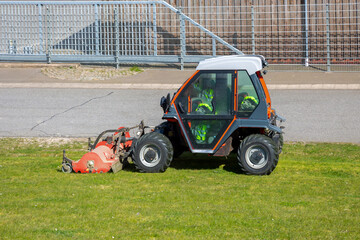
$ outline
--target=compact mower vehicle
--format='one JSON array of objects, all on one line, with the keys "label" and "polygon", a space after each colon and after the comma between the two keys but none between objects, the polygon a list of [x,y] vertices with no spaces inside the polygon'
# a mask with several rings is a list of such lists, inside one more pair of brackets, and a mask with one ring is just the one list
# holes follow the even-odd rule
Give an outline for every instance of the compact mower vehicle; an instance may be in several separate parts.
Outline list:
[{"label": "compact mower vehicle", "polygon": [[276,167],[283,144],[282,127],[278,125],[285,120],[276,114],[272,107],[269,93],[261,73],[262,69],[268,64],[263,57],[255,55],[237,55],[212,58],[200,62],[195,72],[178,90],[171,99],[170,94],[161,98],[160,104],[164,112],[163,119],[167,120],[156,127],[145,126],[143,122],[134,127],[123,127],[102,132],[92,145],[89,138],[89,151],[78,162],[67,158],[64,149],[62,167],[63,172],[95,173],[121,170],[130,157],[137,168],[140,172],[164,172],[169,166],[174,157],[178,156],[185,151],[208,154],[215,156],[226,156],[235,151],[237,155],[237,161],[242,171],[247,174],[260,175],[270,174]]}]

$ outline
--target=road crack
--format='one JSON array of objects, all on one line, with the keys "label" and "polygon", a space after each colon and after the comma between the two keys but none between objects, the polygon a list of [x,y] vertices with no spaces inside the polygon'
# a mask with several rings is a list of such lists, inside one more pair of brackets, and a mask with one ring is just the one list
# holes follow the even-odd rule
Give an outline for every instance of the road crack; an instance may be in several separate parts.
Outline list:
[{"label": "road crack", "polygon": [[92,98],[88,100],[83,103],[72,107],[67,109],[68,110],[62,111],[64,112],[57,113],[53,115],[47,119],[33,126],[30,131],[32,131],[37,127],[40,125],[45,123],[51,120],[57,116],[58,116],[74,109],[85,105],[90,102],[94,100],[103,98],[107,97],[112,94],[114,93],[112,92],[111,92],[107,94],[106,95]]}]

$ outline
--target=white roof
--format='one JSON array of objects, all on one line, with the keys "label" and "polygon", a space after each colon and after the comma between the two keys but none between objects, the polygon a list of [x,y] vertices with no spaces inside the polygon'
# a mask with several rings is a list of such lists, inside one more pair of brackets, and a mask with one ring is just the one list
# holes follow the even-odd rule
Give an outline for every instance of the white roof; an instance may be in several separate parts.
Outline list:
[{"label": "white roof", "polygon": [[260,56],[246,55],[233,55],[229,56],[226,56],[211,58],[201,61],[197,67],[196,70],[245,70],[247,71],[249,75],[255,74],[256,72],[262,70],[263,66],[262,60]]}]

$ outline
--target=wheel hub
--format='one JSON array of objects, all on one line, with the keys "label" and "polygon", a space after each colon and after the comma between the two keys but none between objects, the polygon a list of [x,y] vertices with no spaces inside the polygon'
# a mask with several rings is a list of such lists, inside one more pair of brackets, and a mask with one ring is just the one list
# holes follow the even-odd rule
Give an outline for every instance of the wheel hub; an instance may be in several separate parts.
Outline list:
[{"label": "wheel hub", "polygon": [[264,160],[264,156],[262,152],[260,151],[254,151],[249,154],[251,154],[250,157],[250,161],[255,164],[259,164],[260,162]]},{"label": "wheel hub", "polygon": [[255,169],[259,169],[263,167],[267,164],[268,160],[267,155],[265,149],[264,150],[262,146],[253,146],[249,148],[248,148],[246,152],[245,157],[247,164],[251,167]]},{"label": "wheel hub", "polygon": [[159,163],[160,159],[160,150],[156,145],[148,144],[142,147],[140,151],[140,160],[145,166],[150,167],[156,166]]},{"label": "wheel hub", "polygon": [[145,157],[145,161],[149,162],[149,163],[153,161],[156,157],[156,152],[152,149],[148,149],[145,154],[144,159]]}]

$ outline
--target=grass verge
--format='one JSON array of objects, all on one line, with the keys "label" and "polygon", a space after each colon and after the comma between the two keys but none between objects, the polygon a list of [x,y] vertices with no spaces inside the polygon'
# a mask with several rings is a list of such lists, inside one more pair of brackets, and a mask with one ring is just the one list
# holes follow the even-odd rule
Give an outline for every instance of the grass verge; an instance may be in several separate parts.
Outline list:
[{"label": "grass verge", "polygon": [[302,143],[286,144],[276,169],[270,176],[247,176],[238,173],[235,156],[227,158],[212,158],[207,156],[186,154],[173,162],[170,168],[163,174],[142,174],[135,172],[133,166],[116,174],[65,174],[60,171],[62,149],[68,149],[68,156],[74,159],[80,158],[85,152],[86,142],[82,141],[43,143],[34,139],[13,139],[5,138],[0,140],[0,233],[1,239],[145,239],[358,239],[360,235],[360,146],[349,144],[306,144]]},{"label": "grass verge", "polygon": [[133,75],[140,73],[145,71],[137,66],[128,67],[117,69],[113,67],[103,67],[79,66],[75,67],[71,66],[67,66],[63,67],[64,66],[55,67],[46,67],[41,69],[42,73],[51,78],[63,80],[67,80],[71,81],[75,79],[78,81],[96,81],[115,80],[119,80],[125,77]]}]

